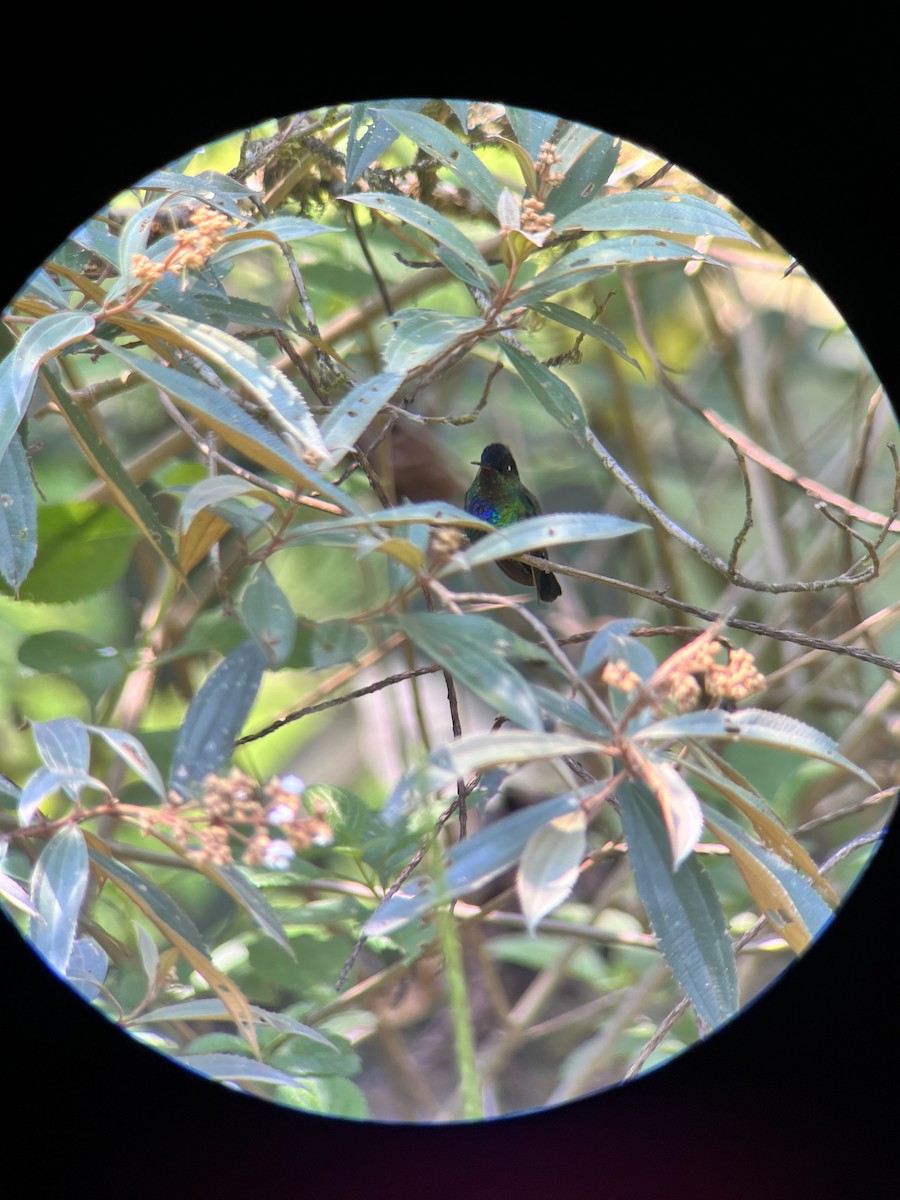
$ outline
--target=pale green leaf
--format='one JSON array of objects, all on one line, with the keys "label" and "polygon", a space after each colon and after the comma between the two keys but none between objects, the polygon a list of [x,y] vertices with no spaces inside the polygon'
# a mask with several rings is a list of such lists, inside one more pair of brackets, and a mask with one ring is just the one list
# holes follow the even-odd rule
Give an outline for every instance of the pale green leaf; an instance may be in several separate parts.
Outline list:
[{"label": "pale green leaf", "polygon": [[379,106],[370,110],[376,115],[387,121],[400,133],[407,137],[436,160],[456,174],[460,182],[491,211],[495,213],[501,188],[491,173],[471,149],[453,133],[442,125],[421,113]]},{"label": "pale green leaf", "polygon": [[381,193],[356,193],[340,198],[349,203],[355,203],[394,216],[425,233],[440,245],[446,247],[470,269],[483,288],[492,291],[495,286],[495,280],[486,261],[480,251],[450,220],[419,202],[408,197]]},{"label": "pale green leaf", "polygon": [[534,934],[539,923],[547,914],[568,898],[578,878],[579,870],[586,848],[586,819],[582,808],[555,818],[534,832],[525,846],[519,866],[516,883],[517,893],[529,933]]},{"label": "pale green leaf", "polygon": [[479,317],[466,317],[425,309],[405,309],[395,314],[390,320],[395,326],[383,350],[383,361],[388,372],[407,373],[429,362],[453,345],[465,341],[474,342],[476,335],[485,330],[485,320]]},{"label": "pale green leaf", "polygon": [[25,449],[19,437],[13,437],[4,453],[0,451],[0,574],[14,593],[18,593],[34,562],[37,552],[37,514],[34,488]]},{"label": "pale green leaf", "polygon": [[591,200],[567,214],[564,220],[558,223],[559,229],[610,230],[655,230],[685,236],[715,236],[754,242],[751,238],[731,216],[707,201],[695,196],[647,189],[608,195]]}]

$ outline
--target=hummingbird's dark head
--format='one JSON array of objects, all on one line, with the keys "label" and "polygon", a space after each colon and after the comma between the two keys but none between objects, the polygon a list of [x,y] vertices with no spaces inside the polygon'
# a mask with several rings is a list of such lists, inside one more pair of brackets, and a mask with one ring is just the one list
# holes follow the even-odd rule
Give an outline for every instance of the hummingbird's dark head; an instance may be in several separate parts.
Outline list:
[{"label": "hummingbird's dark head", "polygon": [[518,477],[517,467],[514,458],[506,445],[499,443],[492,443],[484,448],[479,464],[481,468],[493,471],[505,478],[514,479]]}]

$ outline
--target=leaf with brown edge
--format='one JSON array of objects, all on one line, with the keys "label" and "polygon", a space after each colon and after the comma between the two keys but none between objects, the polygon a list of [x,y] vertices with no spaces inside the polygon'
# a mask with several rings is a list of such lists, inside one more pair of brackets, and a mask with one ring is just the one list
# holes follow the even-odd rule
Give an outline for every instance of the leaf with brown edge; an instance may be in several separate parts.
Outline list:
[{"label": "leaf with brown edge", "polygon": [[131,900],[182,955],[193,969],[202,976],[219,997],[241,1034],[250,1046],[255,1056],[259,1059],[259,1048],[249,1002],[237,985],[214,965],[207,955],[199,933],[185,913],[163,891],[133,870],[104,854],[107,845],[96,835],[84,829],[84,835],[89,847],[90,859],[96,870],[112,882]]}]

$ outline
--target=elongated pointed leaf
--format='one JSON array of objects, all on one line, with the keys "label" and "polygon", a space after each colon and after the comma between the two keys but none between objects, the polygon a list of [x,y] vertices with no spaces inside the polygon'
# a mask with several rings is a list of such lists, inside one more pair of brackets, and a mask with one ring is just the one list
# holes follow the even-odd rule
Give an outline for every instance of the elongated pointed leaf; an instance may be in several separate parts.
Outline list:
[{"label": "elongated pointed leaf", "polygon": [[247,641],[224,659],[209,675],[193,700],[177,737],[168,785],[185,798],[192,795],[207,775],[217,772],[230,756],[234,743],[255,700],[265,665],[265,656],[255,641]]},{"label": "elongated pointed leaf", "polygon": [[597,751],[597,740],[576,737],[572,735],[501,729],[495,734],[475,734],[465,736],[434,750],[423,765],[407,772],[396,785],[382,812],[385,822],[392,823],[399,819],[415,800],[454,785],[458,778],[503,764],[515,764]]},{"label": "elongated pointed leaf", "polygon": [[144,494],[131,478],[119,457],[110,447],[81,409],[51,377],[50,382],[60,411],[82,451],[99,476],[105,481],[117,504],[131,519],[143,533],[153,548],[163,559],[179,579],[183,579],[171,535]]},{"label": "elongated pointed leaf", "polygon": [[262,931],[279,944],[291,958],[295,958],[295,953],[288,939],[280,920],[261,892],[236,864],[217,864],[209,862],[204,865],[204,873],[232,897]]},{"label": "elongated pointed leaf", "polygon": [[485,321],[479,317],[466,317],[425,309],[405,309],[395,314],[391,320],[397,324],[383,350],[383,360],[387,371],[401,373],[409,372],[438,357],[442,351],[461,341],[474,339],[477,334],[485,329]]},{"label": "elongated pointed leaf", "polygon": [[182,1055],[175,1059],[180,1065],[206,1077],[218,1081],[227,1081],[259,1083],[278,1085],[296,1086],[297,1081],[295,1077],[265,1063],[242,1055],[223,1052],[186,1054]]},{"label": "elongated pointed leaf", "polygon": [[401,631],[426,655],[450,671],[454,677],[491,707],[525,728],[541,731],[543,726],[538,703],[527,681],[509,661],[510,656],[522,656],[523,646],[530,649],[533,657],[546,658],[540,650],[516,638],[496,622],[482,616],[429,613],[406,615],[397,621],[386,621],[387,627]]},{"label": "elongated pointed leaf", "polygon": [[256,191],[238,180],[208,169],[195,175],[187,175],[174,170],[164,169],[154,172],[139,183],[136,187],[149,190],[161,189],[169,193],[180,193],[198,200],[237,219],[245,219],[245,215],[237,202],[251,197]]},{"label": "elongated pointed leaf", "polygon": [[239,230],[235,230],[225,235],[222,245],[211,258],[211,262],[215,265],[231,259],[244,252],[268,246],[277,248],[283,244],[331,233],[345,233],[343,227],[323,225],[300,217],[281,216],[268,219]]},{"label": "elongated pointed leaf", "polygon": [[387,121],[399,132],[407,137],[443,165],[453,171],[459,179],[491,212],[495,212],[501,187],[487,168],[469,147],[448,129],[421,113],[386,107],[373,108],[372,113]]},{"label": "elongated pointed leaf", "polygon": [[38,552],[33,566],[21,588],[22,598],[38,603],[64,604],[93,595],[115,583],[124,574],[141,531],[118,507],[87,502],[73,502],[66,504],[42,504],[38,511]]},{"label": "elongated pointed leaf", "polygon": [[431,501],[418,504],[408,504],[389,509],[381,510],[320,522],[311,522],[302,526],[284,540],[282,544],[290,545],[307,540],[314,540],[346,530],[383,526],[390,528],[394,526],[421,523],[442,526],[463,526],[493,533],[494,527],[451,504],[439,501]]},{"label": "elongated pointed leaf", "polygon": [[572,433],[581,445],[586,441],[586,418],[580,401],[567,384],[544,365],[504,341],[500,346],[531,393],[560,425]]},{"label": "elongated pointed leaf", "polygon": [[646,235],[637,235],[610,238],[570,252],[552,266],[535,276],[531,282],[511,296],[510,304],[529,305],[608,273],[617,267],[687,259],[706,260],[706,256],[685,245]]},{"label": "elongated pointed leaf", "polygon": [[656,722],[644,728],[637,736],[640,741],[666,741],[701,738],[726,738],[770,746],[821,760],[851,772],[877,790],[877,784],[867,772],[840,753],[834,740],[822,732],[795,718],[761,709],[749,708],[729,713],[722,710],[690,713]]},{"label": "elongated pointed leaf", "polygon": [[642,785],[626,784],[619,788],[620,815],[638,891],[668,966],[704,1024],[711,1029],[727,1020],[738,1010],[739,998],[734,952],[727,931],[725,919],[716,891],[695,855],[690,857],[677,872],[673,872],[668,834],[657,801]]},{"label": "elongated pointed leaf", "polygon": [[340,198],[349,203],[357,203],[371,209],[389,214],[422,231],[456,255],[473,273],[483,288],[493,292],[495,280],[485,259],[476,246],[448,219],[417,201],[404,196],[389,195],[381,193],[356,193]]},{"label": "elongated pointed leaf", "polygon": [[120,278],[109,293],[110,301],[130,289],[134,281],[133,274],[133,262],[134,256],[145,252],[160,209],[171,202],[171,196],[167,194],[160,197],[135,212],[126,222],[120,234],[117,258]]},{"label": "elongated pointed leaf", "polygon": [[310,466],[283,441],[268,429],[252,418],[229,397],[224,389],[220,390],[176,368],[164,366],[104,340],[100,345],[131,368],[170,395],[174,402],[211,427],[226,441],[251,459],[318,493],[346,510],[361,511],[358,504]]},{"label": "elongated pointed leaf", "polygon": [[[227,1012],[220,1000],[211,998],[197,998],[166,1005],[138,1015],[133,1024],[149,1024],[166,1021],[218,1021],[227,1016]],[[295,1020],[286,1014],[270,1011],[252,1003],[249,1010],[259,1025],[313,1041],[336,1054],[340,1053],[333,1042],[313,1028]]]},{"label": "elongated pointed leaf", "polygon": [[105,980],[109,965],[109,958],[96,940],[89,936],[75,939],[66,972],[66,978],[84,1000],[90,1003],[96,999]]},{"label": "elongated pointed leaf", "polygon": [[91,861],[100,872],[107,877],[135,904],[178,950],[194,970],[203,977],[220,998],[229,1014],[255,1054],[258,1054],[258,1044],[248,1001],[237,985],[215,966],[209,957],[199,933],[191,920],[171,899],[167,894],[134,871],[106,855],[100,848],[104,843],[93,834],[87,834]]},{"label": "elongated pointed leaf", "polygon": [[589,513],[553,513],[525,519],[498,530],[479,540],[455,558],[448,571],[471,567],[503,558],[512,557],[540,548],[577,542],[601,540],[627,535],[649,527],[643,524],[607,514]]},{"label": "elongated pointed leaf", "polygon": [[685,194],[657,191],[651,189],[608,195],[594,199],[568,213],[559,229],[610,230],[653,230],[691,236],[715,236],[754,242],[751,238],[730,215],[701,198]]},{"label": "elongated pointed leaf", "polygon": [[101,737],[119,758],[161,798],[165,798],[165,787],[158,769],[144,747],[136,737],[124,731],[100,726],[88,725],[87,729]]},{"label": "elongated pointed leaf", "polygon": [[699,800],[691,788],[671,763],[653,754],[636,755],[636,760],[640,765],[643,782],[656,798],[665,823],[671,849],[673,870],[677,871],[692,852],[700,838],[703,827],[703,813]]},{"label": "elongated pointed leaf", "polygon": [[[364,130],[361,137],[357,135],[364,127],[366,119],[374,115],[374,108],[367,104],[355,104],[351,110],[347,142],[346,181],[351,183],[360,177],[377,158],[397,140],[398,132],[387,120],[377,116]],[[419,111],[425,103],[425,99],[394,99],[387,106],[394,111],[401,109]]]},{"label": "elongated pointed leaf", "polygon": [[563,224],[560,218],[598,194],[608,180],[617,163],[621,143],[608,134],[572,123],[562,134],[556,147],[561,159],[556,169],[564,175],[563,181],[551,194],[550,206],[557,217],[558,227]]},{"label": "elongated pointed leaf", "polygon": [[88,856],[83,835],[77,825],[64,825],[47,843],[37,861],[31,881],[31,899],[40,917],[31,919],[30,936],[35,947],[58,973],[65,976],[74,944],[79,915],[88,882]]},{"label": "elongated pointed leaf", "polygon": [[539,923],[547,914],[568,898],[577,880],[581,863],[585,853],[587,824],[584,811],[580,808],[555,818],[533,833],[524,849],[517,874],[517,892],[529,933],[534,934]]},{"label": "elongated pointed leaf", "polygon": [[296,617],[288,599],[271,574],[265,563],[260,563],[242,594],[240,602],[241,619],[265,655],[268,666],[273,668],[283,665],[293,650],[297,628]]},{"label": "elongated pointed leaf", "polygon": [[19,437],[13,437],[5,452],[0,451],[0,574],[14,593],[18,593],[34,562],[37,552],[37,516],[35,495],[25,449]]},{"label": "elongated pointed leaf", "polygon": [[90,313],[68,311],[51,314],[36,321],[25,333],[8,356],[0,364],[0,458],[4,455],[11,439],[25,414],[35,383],[38,369],[43,361],[71,343],[79,341],[94,329],[95,319]]},{"label": "elongated pointed leaf", "polygon": [[324,419],[321,428],[322,436],[331,453],[350,450],[389,400],[393,397],[404,380],[403,374],[387,372],[371,377],[356,385]]},{"label": "elongated pointed leaf", "polygon": [[688,758],[682,764],[691,774],[705,781],[738,810],[750,823],[757,834],[769,849],[808,878],[830,907],[837,907],[840,898],[821,873],[809,853],[788,830],[780,816],[756,793],[748,786],[743,786],[721,772],[708,769]]},{"label": "elongated pointed leaf", "polygon": [[219,329],[171,314],[156,311],[149,314],[154,321],[176,334],[178,342],[229,374],[247,389],[264,410],[271,414],[284,432],[295,440],[303,451],[328,464],[333,461],[303,396],[281,371],[252,346]]},{"label": "elongated pointed leaf", "polygon": [[646,625],[646,622],[635,618],[625,618],[609,622],[595,633],[585,648],[579,668],[579,675],[584,678],[594,673],[606,661],[624,658],[633,646],[643,652],[642,669],[638,669],[629,658],[629,666],[639,674],[642,679],[647,679],[656,671],[657,663],[651,652],[630,636],[631,630]]},{"label": "elongated pointed leaf", "polygon": [[441,878],[429,886],[421,877],[412,879],[380,906],[364,927],[364,932],[371,937],[387,934],[428,913],[436,906],[480,888],[517,862],[531,836],[549,821],[574,812],[590,793],[584,789],[531,805],[481,830],[474,836],[456,844],[446,855],[446,865]]},{"label": "elongated pointed leaf", "polygon": [[90,744],[86,728],[82,722],[73,718],[59,718],[44,722],[35,722],[32,727],[35,743],[42,761],[48,768],[63,771],[88,771],[90,755]]},{"label": "elongated pointed leaf", "polygon": [[26,826],[32,822],[43,800],[61,790],[74,799],[78,799],[82,790],[86,788],[94,788],[102,792],[109,792],[104,784],[84,771],[77,769],[55,769],[40,767],[30,776],[18,797],[17,807],[19,823]]},{"label": "elongated pointed leaf", "polygon": [[708,822],[711,833],[728,846],[749,890],[772,926],[797,954],[802,953],[833,916],[831,908],[817,893],[807,878],[793,869],[780,857],[759,844],[735,823],[719,813],[709,815]]},{"label": "elongated pointed leaf", "polygon": [[528,307],[548,318],[600,341],[644,375],[643,369],[637,361],[628,354],[626,346],[618,336],[606,327],[569,308],[550,302],[536,302]]},{"label": "elongated pointed leaf", "polygon": [[557,116],[543,112],[506,105],[506,114],[518,142],[526,151],[532,160],[536,159],[543,143],[551,141],[559,121]]},{"label": "elongated pointed leaf", "polygon": [[610,731],[600,724],[599,720],[579,703],[547,688],[534,684],[532,689],[540,707],[542,716],[546,722],[548,718],[554,721],[561,721],[584,734],[601,738],[609,735]]}]

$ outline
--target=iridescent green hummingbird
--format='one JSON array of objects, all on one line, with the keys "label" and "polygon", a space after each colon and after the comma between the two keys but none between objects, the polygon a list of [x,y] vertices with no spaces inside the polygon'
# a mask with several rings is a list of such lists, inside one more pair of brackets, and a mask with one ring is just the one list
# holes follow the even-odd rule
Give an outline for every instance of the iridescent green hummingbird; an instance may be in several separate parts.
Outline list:
[{"label": "iridescent green hummingbird", "polygon": [[[508,447],[500,443],[492,443],[484,448],[480,461],[478,474],[466,494],[464,505],[467,512],[500,528],[511,525],[522,519],[539,515],[541,508],[535,496],[522,485],[515,461]],[[551,603],[561,595],[560,585],[552,573],[540,571],[515,559],[504,559],[497,562],[502,571],[515,582],[535,587],[540,600]],[[470,541],[475,541],[485,535],[481,531],[468,529],[466,533]],[[548,559],[546,549],[536,549],[529,553]]]}]

